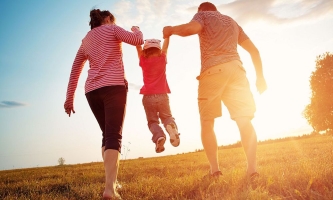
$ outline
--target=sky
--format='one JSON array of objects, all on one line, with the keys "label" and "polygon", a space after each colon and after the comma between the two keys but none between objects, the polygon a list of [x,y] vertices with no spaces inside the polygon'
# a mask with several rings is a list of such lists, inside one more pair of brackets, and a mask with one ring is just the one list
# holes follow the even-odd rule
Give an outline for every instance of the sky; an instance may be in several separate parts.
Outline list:
[{"label": "sky", "polygon": [[[74,104],[76,113],[69,118],[63,109],[71,67],[82,39],[90,29],[89,24],[89,13],[91,9],[109,10],[116,18],[116,24],[129,31],[133,25],[139,26],[145,39],[155,38],[162,40],[162,30],[164,26],[184,24],[190,21],[203,1],[195,0],[91,0],[71,1],[59,0],[55,1],[35,0],[28,1],[18,0],[2,0],[0,4],[0,10],[3,15],[0,22],[0,170],[48,166],[58,165],[58,158],[63,157],[66,164],[76,164],[102,161],[101,152],[101,132],[84,96],[84,85],[89,66],[88,61],[82,72],[76,92]],[[255,71],[249,54],[239,47],[239,53],[245,69],[256,101],[257,109],[253,122],[259,141],[308,134],[313,131],[302,114],[306,105],[310,103],[311,91],[309,85],[309,79],[315,68],[316,57],[326,52],[333,52],[333,1],[329,0],[212,0],[220,12],[235,19],[257,47],[262,58],[264,75],[269,89],[260,96],[255,87]],[[198,35],[186,37],[171,36],[168,52],[167,77],[171,91],[170,104],[172,113],[178,125],[181,139],[180,147],[173,147],[167,140],[164,152],[157,154],[148,128],[139,90],[143,83],[135,47],[123,42],[123,58],[126,76],[130,85],[128,94],[127,109],[123,131],[123,146],[121,159],[134,159],[140,157],[152,157],[173,155],[190,152],[203,148],[200,137],[200,124],[197,103],[197,82],[196,77],[200,71],[200,54]],[[223,116],[215,120],[215,130],[219,145],[226,145],[238,142],[240,138],[236,124],[231,120],[227,109],[222,107]]]}]

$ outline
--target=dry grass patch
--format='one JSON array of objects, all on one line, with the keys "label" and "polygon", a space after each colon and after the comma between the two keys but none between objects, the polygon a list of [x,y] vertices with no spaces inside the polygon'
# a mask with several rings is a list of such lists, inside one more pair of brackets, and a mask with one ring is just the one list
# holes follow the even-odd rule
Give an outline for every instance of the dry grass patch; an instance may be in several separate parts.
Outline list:
[{"label": "dry grass patch", "polygon": [[[204,152],[198,152],[169,156],[121,161],[118,179],[122,186],[119,192],[124,200],[177,200],[226,199],[325,199],[333,199],[333,141],[331,136],[321,135],[311,137],[297,138],[258,146],[258,161],[260,176],[255,183],[251,183],[245,176],[246,163],[243,151],[240,147],[225,149],[221,149],[219,154],[220,164],[223,176],[215,181],[202,179],[209,171],[208,163]],[[72,165],[14,170],[0,171],[0,199],[100,199],[104,188],[104,171],[102,163],[90,163],[88,164]]]}]

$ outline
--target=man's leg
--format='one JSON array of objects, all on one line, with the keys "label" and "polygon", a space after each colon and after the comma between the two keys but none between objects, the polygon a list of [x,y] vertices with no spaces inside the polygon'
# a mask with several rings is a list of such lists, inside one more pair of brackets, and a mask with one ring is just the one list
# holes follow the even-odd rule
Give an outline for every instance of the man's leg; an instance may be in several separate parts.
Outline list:
[{"label": "man's leg", "polygon": [[217,171],[220,171],[218,163],[218,147],[216,138],[214,130],[214,119],[210,119],[212,120],[201,120],[201,138],[204,149],[207,157],[210,164],[210,168],[211,174],[212,174]]},{"label": "man's leg", "polygon": [[251,122],[251,118],[247,117],[237,117],[239,118],[235,118],[235,120],[239,129],[241,137],[242,144],[246,155],[248,167],[247,165],[247,174],[250,175],[257,171],[256,160],[257,142],[257,138],[256,133],[253,126]]}]

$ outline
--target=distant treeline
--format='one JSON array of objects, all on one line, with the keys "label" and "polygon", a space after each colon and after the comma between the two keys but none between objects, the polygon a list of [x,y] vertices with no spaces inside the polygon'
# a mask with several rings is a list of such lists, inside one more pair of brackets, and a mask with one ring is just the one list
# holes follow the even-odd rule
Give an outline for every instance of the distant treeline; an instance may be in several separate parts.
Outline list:
[{"label": "distant treeline", "polygon": [[[258,145],[267,144],[275,143],[280,142],[288,141],[292,140],[296,140],[300,139],[309,138],[322,135],[332,135],[332,132],[327,132],[322,134],[315,132],[313,132],[309,134],[304,134],[301,136],[296,136],[281,138],[274,139],[270,139],[258,142]],[[223,149],[227,149],[234,148],[242,147],[241,141],[239,141],[233,144],[227,145],[222,145],[218,147],[219,150]],[[195,152],[199,152],[204,150],[203,149],[196,149]]]}]

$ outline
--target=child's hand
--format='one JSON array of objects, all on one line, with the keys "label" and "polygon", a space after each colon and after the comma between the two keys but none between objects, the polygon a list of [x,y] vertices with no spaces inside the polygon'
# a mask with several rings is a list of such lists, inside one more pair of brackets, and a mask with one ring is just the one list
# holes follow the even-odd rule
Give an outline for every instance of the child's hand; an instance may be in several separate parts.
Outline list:
[{"label": "child's hand", "polygon": [[134,32],[136,31],[140,31],[140,28],[137,26],[132,26],[131,30]]}]

